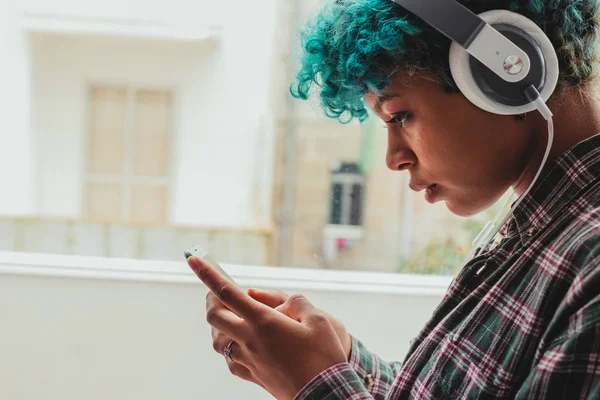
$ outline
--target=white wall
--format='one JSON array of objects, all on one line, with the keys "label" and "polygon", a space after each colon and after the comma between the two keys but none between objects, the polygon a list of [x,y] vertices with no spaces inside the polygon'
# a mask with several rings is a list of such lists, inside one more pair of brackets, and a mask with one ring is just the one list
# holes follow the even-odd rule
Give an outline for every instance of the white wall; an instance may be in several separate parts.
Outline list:
[{"label": "white wall", "polygon": [[[14,400],[60,399],[67,400],[143,399],[147,400],[180,399],[250,400],[270,397],[250,384],[230,376],[222,357],[212,350],[209,329],[204,318],[205,289],[183,263],[114,260],[74,257],[26,255],[0,252],[0,355],[0,398]],[[401,359],[407,349],[409,340],[417,334],[431,314],[449,282],[449,278],[356,273],[333,271],[305,271],[231,266],[226,268],[243,286],[284,288],[288,293],[304,293],[311,301],[339,318],[371,349],[389,361]],[[313,282],[305,280],[312,273]]]},{"label": "white wall", "polygon": [[34,211],[34,200],[35,193],[34,186],[33,145],[29,123],[30,114],[30,65],[27,38],[19,29],[18,20],[15,19],[16,9],[14,0],[0,0],[0,54],[2,54],[0,65],[0,138],[0,212],[15,215],[31,215]]},{"label": "white wall", "polygon": [[[36,158],[38,163],[39,211],[43,215],[77,217],[81,212],[82,176],[85,161],[86,103],[86,89],[90,83],[111,83],[173,88],[176,94],[177,130],[173,158],[172,222],[189,225],[250,226],[265,224],[264,220],[257,221],[255,213],[256,204],[270,198],[271,185],[263,163],[271,161],[255,151],[261,118],[268,114],[268,99],[273,52],[273,36],[274,0],[258,0],[249,5],[241,3],[236,13],[228,13],[223,23],[223,34],[219,40],[195,43],[86,36],[32,35],[34,126],[39,148]],[[273,142],[268,137],[263,150],[268,154]],[[257,188],[256,179],[266,186]]]}]

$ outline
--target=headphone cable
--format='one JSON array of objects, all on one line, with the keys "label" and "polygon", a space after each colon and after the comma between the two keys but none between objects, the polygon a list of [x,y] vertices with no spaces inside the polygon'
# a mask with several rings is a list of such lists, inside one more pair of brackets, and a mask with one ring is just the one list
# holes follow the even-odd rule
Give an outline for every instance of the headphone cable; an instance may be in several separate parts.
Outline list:
[{"label": "headphone cable", "polygon": [[[474,240],[472,246],[463,263],[463,266],[468,263],[473,255],[478,249],[485,250],[495,238],[497,234],[512,215],[535,184],[541,173],[547,161],[554,139],[554,133],[553,114],[535,87],[531,85],[525,89],[525,95],[536,107],[548,124],[548,139],[545,154],[534,178],[526,190],[517,200],[510,210],[499,223],[495,222],[500,219],[501,214],[504,209],[513,196],[509,196],[506,203],[498,212],[493,220],[488,222],[483,229]],[[476,272],[477,276],[484,268],[485,264]],[[489,233],[493,231],[490,237]]]}]

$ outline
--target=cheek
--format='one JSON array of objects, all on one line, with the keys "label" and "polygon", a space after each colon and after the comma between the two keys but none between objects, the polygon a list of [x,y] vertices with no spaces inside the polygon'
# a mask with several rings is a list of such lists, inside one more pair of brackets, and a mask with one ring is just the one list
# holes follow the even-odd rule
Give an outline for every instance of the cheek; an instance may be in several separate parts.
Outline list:
[{"label": "cheek", "polygon": [[497,179],[504,180],[502,175],[511,173],[506,170],[507,154],[508,147],[512,147],[512,139],[505,134],[512,128],[506,126],[506,120],[476,111],[467,110],[461,118],[455,115],[445,114],[446,118],[433,118],[419,127],[418,134],[415,141],[415,145],[424,166],[433,173],[449,179],[455,184],[480,185],[487,179]]},{"label": "cheek", "polygon": [[479,154],[478,146],[473,140],[471,130],[460,122],[451,121],[447,124],[435,121],[436,123],[423,124],[414,139],[414,145],[415,151],[423,167],[431,173],[437,175],[433,178],[450,178],[455,175],[462,175],[472,169],[469,166],[478,162]]}]

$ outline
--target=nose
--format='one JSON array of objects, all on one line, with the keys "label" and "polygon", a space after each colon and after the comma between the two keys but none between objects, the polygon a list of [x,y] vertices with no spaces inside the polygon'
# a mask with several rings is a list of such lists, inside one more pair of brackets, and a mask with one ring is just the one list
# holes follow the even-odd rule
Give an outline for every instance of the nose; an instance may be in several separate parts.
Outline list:
[{"label": "nose", "polygon": [[391,134],[388,134],[388,145],[386,157],[386,163],[389,169],[395,171],[401,171],[409,169],[417,162],[417,158],[414,152],[410,149],[406,143]]}]

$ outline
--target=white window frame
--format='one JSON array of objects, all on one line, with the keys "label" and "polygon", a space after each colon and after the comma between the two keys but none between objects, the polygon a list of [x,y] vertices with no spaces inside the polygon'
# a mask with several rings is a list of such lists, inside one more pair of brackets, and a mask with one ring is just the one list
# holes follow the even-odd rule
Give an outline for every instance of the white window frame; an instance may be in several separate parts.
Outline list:
[{"label": "white window frame", "polygon": [[[81,212],[84,216],[84,220],[90,219],[86,214],[85,206],[87,202],[87,184],[91,182],[98,183],[123,184],[123,216],[121,220],[107,221],[102,222],[131,223],[132,205],[132,189],[135,184],[165,186],[167,193],[167,197],[165,205],[165,223],[171,220],[171,212],[173,180],[173,165],[177,124],[176,119],[176,88],[168,86],[162,86],[113,82],[91,81],[86,83],[86,114],[84,131],[85,135],[83,155],[85,155],[82,174],[83,178]],[[172,124],[169,137],[170,147],[166,177],[138,176],[133,176],[133,155],[136,101],[135,95],[138,90],[161,91],[171,93],[172,109]],[[125,133],[124,131],[125,143],[124,152],[125,158],[124,173],[120,176],[88,173],[88,162],[90,155],[90,136],[91,112],[93,104],[91,94],[94,87],[101,88],[126,89]]]}]

